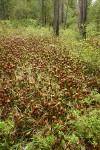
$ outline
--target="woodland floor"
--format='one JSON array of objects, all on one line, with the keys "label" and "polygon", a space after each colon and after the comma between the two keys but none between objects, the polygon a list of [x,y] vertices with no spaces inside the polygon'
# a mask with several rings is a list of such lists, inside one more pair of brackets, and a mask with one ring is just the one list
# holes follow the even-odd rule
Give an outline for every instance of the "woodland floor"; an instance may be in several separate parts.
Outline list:
[{"label": "woodland floor", "polygon": [[[12,150],[16,149],[20,150],[24,149],[31,150],[93,150],[99,150],[100,142],[100,117],[99,119],[100,111],[100,86],[99,82],[100,80],[99,76],[100,74],[99,65],[92,63],[86,63],[80,57],[75,58],[74,51],[71,56],[69,49],[67,44],[67,48],[62,46],[63,43],[59,39],[53,38],[31,37],[27,38],[23,38],[19,36],[0,36],[0,121],[0,150]],[[92,40],[88,40],[88,45],[95,49],[99,49],[99,42],[97,41],[93,44]],[[83,45],[79,45],[80,48]],[[86,48],[87,45],[83,46]]]}]

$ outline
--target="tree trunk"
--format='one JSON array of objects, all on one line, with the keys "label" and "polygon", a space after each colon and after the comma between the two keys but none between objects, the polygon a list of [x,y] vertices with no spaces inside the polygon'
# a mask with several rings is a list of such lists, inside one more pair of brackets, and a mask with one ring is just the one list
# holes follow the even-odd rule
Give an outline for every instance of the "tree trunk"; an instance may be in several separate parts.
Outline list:
[{"label": "tree trunk", "polygon": [[79,23],[78,23],[80,34],[82,38],[86,39],[86,28],[87,14],[87,0],[78,0],[79,8]]},{"label": "tree trunk", "polygon": [[62,0],[61,5],[61,24],[65,23],[64,22],[64,2]]},{"label": "tree trunk", "polygon": [[6,20],[6,14],[5,5],[3,1],[4,0],[1,0],[2,12],[2,19],[5,20]]},{"label": "tree trunk", "polygon": [[68,10],[68,0],[66,0],[66,11],[64,23],[64,28],[65,30],[67,26],[67,22]]},{"label": "tree trunk", "polygon": [[46,18],[45,20],[46,16],[45,11],[45,6],[44,1],[46,0],[42,0],[42,26],[45,26],[46,22]]},{"label": "tree trunk", "polygon": [[54,34],[57,36],[59,36],[59,0],[54,0]]}]

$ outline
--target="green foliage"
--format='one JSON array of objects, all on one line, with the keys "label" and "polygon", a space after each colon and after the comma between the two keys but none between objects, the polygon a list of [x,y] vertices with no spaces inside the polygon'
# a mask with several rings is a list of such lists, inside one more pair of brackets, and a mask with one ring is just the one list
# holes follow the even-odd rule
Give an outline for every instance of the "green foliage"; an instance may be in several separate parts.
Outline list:
[{"label": "green foliage", "polygon": [[100,32],[98,32],[96,27],[96,23],[94,22],[95,23],[91,23],[87,25],[87,36],[91,36],[89,35],[93,36],[98,35],[100,34]]},{"label": "green foliage", "polygon": [[88,17],[89,22],[93,23],[94,26],[95,24],[96,31],[99,32],[100,32],[100,0],[96,0],[95,3],[92,4],[89,10]]},{"label": "green foliage", "polygon": [[[36,20],[28,19],[24,19],[20,21],[17,20],[13,21],[0,21],[0,57],[1,55],[0,64],[1,73],[0,84],[1,87],[0,94],[1,99],[0,104],[1,109],[0,116],[2,120],[0,123],[0,149],[19,150],[25,149],[30,150],[62,150],[71,150],[75,149],[80,150],[92,149],[96,150],[99,146],[100,136],[100,121],[99,117],[100,113],[99,108],[100,99],[99,88],[99,72],[98,74],[100,60],[99,41],[99,36],[88,36],[87,40],[79,40],[80,38],[75,25],[71,25],[69,29],[65,30],[61,29],[59,38],[53,37],[52,30],[50,32],[47,26],[42,28],[38,25]],[[9,117],[11,121],[7,121]]]},{"label": "green foliage", "polygon": [[70,1],[68,1],[68,10],[67,23],[67,27],[71,27],[69,26],[74,25],[76,24],[77,16],[77,12],[75,6],[76,8],[76,1],[74,0]]},{"label": "green foliage", "polygon": [[49,28],[47,27],[44,28],[43,26],[41,29],[41,27],[36,20],[28,19],[23,20],[25,19],[21,20],[16,20],[8,21],[10,20],[4,21],[0,21],[0,34],[5,35],[16,35],[14,34],[19,35],[26,37],[29,36],[34,36],[32,35],[37,36],[42,36],[46,35],[44,36],[49,36],[53,35],[53,32],[51,28],[50,30],[52,31],[49,31]]},{"label": "green foliage", "polygon": [[13,122],[8,121],[4,122],[6,121],[0,121],[0,148],[1,150],[8,149],[9,149],[9,144],[10,140],[9,137],[11,130],[12,128],[13,130],[14,124],[13,126]]},{"label": "green foliage", "polygon": [[98,142],[100,139],[100,119],[99,114],[100,116],[100,111],[99,111],[95,109],[96,110],[94,110],[87,115],[87,114],[82,117],[82,116],[78,118],[78,121],[73,124],[76,126],[76,134],[78,137],[82,139],[82,138],[86,141],[84,142],[90,143],[94,145],[94,147],[97,146]]},{"label": "green foliage", "polygon": [[[41,24],[42,12],[42,1],[40,0],[6,0],[2,0],[4,1],[0,1],[0,18],[5,20],[8,19],[14,20],[17,19],[17,20],[30,19],[37,20],[35,21],[39,24]],[[96,2],[92,4],[91,0],[89,0],[88,3],[88,22],[91,23],[95,24],[96,29],[99,33],[100,29],[100,25],[99,27],[100,21],[99,17],[100,11],[100,4],[99,6],[100,0],[96,0]],[[74,26],[72,25],[77,24],[77,18],[76,1],[74,0],[72,0],[68,2],[68,6],[67,23],[67,27]],[[45,14],[46,22],[48,25],[52,25],[53,23],[53,1],[49,0],[45,0]],[[66,1],[64,1],[64,21],[65,19],[66,11],[65,4],[66,6]]]},{"label": "green foliage", "polygon": [[54,136],[53,135],[49,135],[46,137],[45,138],[40,135],[34,135],[32,139],[32,142],[27,145],[26,150],[42,150],[42,149],[47,150],[50,149],[48,150],[52,150],[52,148],[54,144]]}]

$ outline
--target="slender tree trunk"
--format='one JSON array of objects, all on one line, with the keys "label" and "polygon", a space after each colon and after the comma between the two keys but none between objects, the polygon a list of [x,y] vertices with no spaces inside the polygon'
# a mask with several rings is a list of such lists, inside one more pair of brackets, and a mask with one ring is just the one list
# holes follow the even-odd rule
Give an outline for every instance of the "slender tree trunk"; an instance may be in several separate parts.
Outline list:
[{"label": "slender tree trunk", "polygon": [[66,0],[66,11],[64,23],[64,28],[65,30],[67,26],[67,22],[68,10],[68,0]]},{"label": "slender tree trunk", "polygon": [[46,19],[45,15],[46,17],[45,10],[45,0],[42,0],[42,26],[45,26],[46,22],[45,17]]},{"label": "slender tree trunk", "polygon": [[61,24],[65,23],[64,22],[64,1],[62,1],[61,4]]},{"label": "slender tree trunk", "polygon": [[87,14],[87,0],[78,0],[79,8],[79,20],[78,24],[81,37],[85,39],[86,37],[86,28]]},{"label": "slender tree trunk", "polygon": [[2,19],[5,20],[6,20],[6,14],[5,5],[3,1],[4,0],[1,0],[2,10],[3,14],[2,15]]},{"label": "slender tree trunk", "polygon": [[57,36],[59,36],[59,0],[54,0],[54,34]]}]

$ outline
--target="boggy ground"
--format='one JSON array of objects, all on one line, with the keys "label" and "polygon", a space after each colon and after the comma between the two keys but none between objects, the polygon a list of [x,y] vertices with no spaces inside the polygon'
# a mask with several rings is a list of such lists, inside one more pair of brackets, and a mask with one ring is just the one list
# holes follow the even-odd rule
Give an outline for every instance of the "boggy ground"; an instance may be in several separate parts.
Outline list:
[{"label": "boggy ground", "polygon": [[94,88],[94,87],[98,89],[99,85],[94,76],[93,75],[89,76],[85,73],[86,64],[82,64],[80,60],[75,60],[69,55],[69,50],[61,47],[59,43],[61,41],[58,39],[52,38],[33,37],[25,38],[13,36],[0,36],[0,121],[1,119],[0,126],[0,149],[12,149],[45,150],[62,150],[60,149],[69,150],[79,150],[77,149],[88,150],[90,149],[95,150],[99,150],[99,139],[100,141],[99,133],[100,135],[99,100],[100,96],[98,92]]}]

